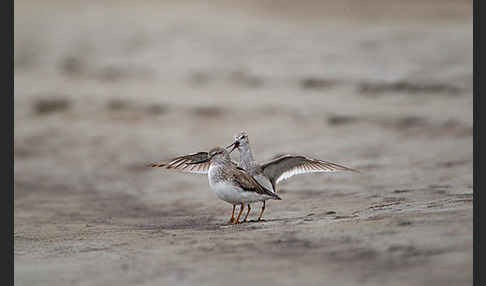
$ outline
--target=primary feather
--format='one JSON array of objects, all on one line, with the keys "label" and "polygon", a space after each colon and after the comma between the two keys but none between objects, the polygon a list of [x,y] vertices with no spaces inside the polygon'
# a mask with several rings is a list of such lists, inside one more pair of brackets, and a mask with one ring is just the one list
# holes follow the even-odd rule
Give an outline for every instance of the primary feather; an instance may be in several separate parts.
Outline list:
[{"label": "primary feather", "polygon": [[295,175],[300,174],[319,172],[351,171],[358,172],[360,171],[334,163],[310,158],[303,156],[284,155],[261,165],[262,171],[266,176],[276,183],[289,178]]}]

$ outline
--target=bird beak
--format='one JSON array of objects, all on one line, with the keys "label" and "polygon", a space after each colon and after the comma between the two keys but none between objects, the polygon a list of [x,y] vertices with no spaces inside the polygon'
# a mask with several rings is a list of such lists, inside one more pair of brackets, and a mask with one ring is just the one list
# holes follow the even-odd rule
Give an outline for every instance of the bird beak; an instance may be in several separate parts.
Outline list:
[{"label": "bird beak", "polygon": [[232,153],[230,152],[234,151],[234,149],[238,148],[239,144],[239,141],[236,141],[226,147],[226,149],[228,149],[233,146],[233,147],[229,153]]}]

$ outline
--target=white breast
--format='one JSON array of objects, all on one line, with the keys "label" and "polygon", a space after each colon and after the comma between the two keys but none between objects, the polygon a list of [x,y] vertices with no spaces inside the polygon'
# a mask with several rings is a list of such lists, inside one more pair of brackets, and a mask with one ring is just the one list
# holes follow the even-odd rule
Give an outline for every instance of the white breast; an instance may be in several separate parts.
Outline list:
[{"label": "white breast", "polygon": [[211,185],[212,190],[213,190],[218,198],[232,204],[238,204],[242,202],[241,199],[242,199],[240,193],[241,193],[237,188],[230,184],[224,183],[217,183]]},{"label": "white breast", "polygon": [[218,198],[232,204],[237,204],[241,202],[239,202],[238,189],[231,184],[223,182],[216,180],[214,176],[217,171],[218,166],[211,165],[208,171],[208,176],[209,184],[211,188],[216,194]]},{"label": "white breast", "polygon": [[228,182],[217,181],[212,179],[212,174],[216,171],[215,167],[211,166],[208,171],[209,184],[211,188],[215,193],[218,198],[232,204],[248,203],[260,201],[271,198],[270,196],[241,190],[240,188]]},{"label": "white breast", "polygon": [[208,179],[210,187],[212,188],[212,185],[216,184],[215,183],[214,179],[213,181],[214,172],[215,172],[217,167],[216,167],[211,164],[208,170]]}]

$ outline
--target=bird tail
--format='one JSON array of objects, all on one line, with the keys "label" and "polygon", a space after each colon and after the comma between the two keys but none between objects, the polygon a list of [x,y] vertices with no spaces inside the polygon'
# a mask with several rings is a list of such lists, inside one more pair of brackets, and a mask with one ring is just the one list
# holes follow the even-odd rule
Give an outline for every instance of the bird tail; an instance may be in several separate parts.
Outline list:
[{"label": "bird tail", "polygon": [[276,200],[281,200],[281,199],[276,193],[272,192],[271,191],[271,196]]},{"label": "bird tail", "polygon": [[264,190],[264,194],[265,194],[272,197],[273,199],[277,200],[281,200],[281,198],[274,192],[262,186],[263,190]]}]

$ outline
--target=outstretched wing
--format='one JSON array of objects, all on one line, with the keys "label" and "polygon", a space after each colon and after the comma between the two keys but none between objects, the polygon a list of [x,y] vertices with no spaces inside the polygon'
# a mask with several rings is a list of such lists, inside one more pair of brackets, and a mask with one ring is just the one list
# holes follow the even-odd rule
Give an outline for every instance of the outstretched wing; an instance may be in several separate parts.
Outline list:
[{"label": "outstretched wing", "polygon": [[245,171],[242,169],[238,168],[233,172],[232,177],[233,181],[243,189],[243,190],[271,196],[279,200],[281,199],[277,194],[267,189],[260,184],[251,176]]},{"label": "outstretched wing", "polygon": [[162,162],[152,163],[147,166],[154,167],[164,167],[167,169],[172,169],[184,172],[194,173],[201,174],[207,174],[210,166],[210,161],[202,163],[196,164],[186,164],[191,163],[207,159],[209,156],[209,152],[198,152],[174,158],[166,162]]},{"label": "outstretched wing", "polygon": [[351,171],[355,172],[359,172],[358,170],[350,168],[330,162],[309,158],[302,156],[285,155],[272,160],[261,165],[263,173],[276,184],[295,175],[299,174],[319,172]]}]

